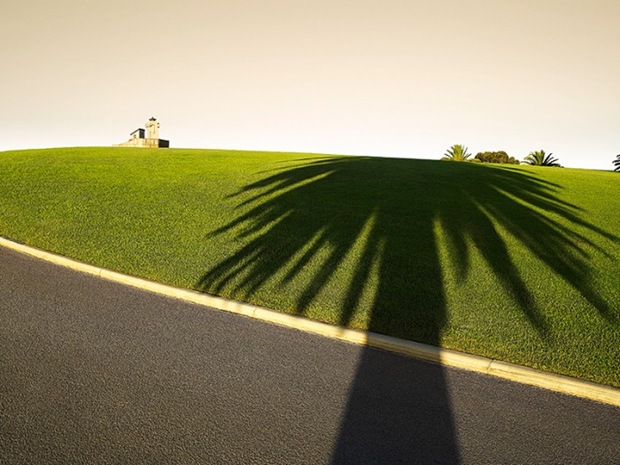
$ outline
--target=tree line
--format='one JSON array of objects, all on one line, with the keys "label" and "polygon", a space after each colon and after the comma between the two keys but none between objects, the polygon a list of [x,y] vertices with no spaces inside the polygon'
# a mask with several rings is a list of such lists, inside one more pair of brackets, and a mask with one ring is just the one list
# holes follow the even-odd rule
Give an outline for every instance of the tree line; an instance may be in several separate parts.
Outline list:
[{"label": "tree line", "polygon": [[[468,152],[468,148],[459,144],[455,144],[450,147],[441,159],[451,161],[466,161],[483,163],[524,164],[536,166],[546,166],[561,167],[558,158],[552,156],[552,153],[546,154],[544,150],[532,151],[521,161],[520,161],[509,155],[504,151],[491,151],[479,152],[472,158],[472,154]],[[620,153],[613,162],[614,171],[620,171]]]}]

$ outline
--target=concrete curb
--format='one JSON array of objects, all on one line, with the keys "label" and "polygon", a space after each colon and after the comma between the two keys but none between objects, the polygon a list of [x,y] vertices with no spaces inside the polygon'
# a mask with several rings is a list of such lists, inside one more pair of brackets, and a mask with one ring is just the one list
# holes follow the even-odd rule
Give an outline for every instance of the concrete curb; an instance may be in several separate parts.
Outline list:
[{"label": "concrete curb", "polygon": [[190,290],[170,286],[96,267],[28,246],[0,237],[0,246],[68,268],[100,277],[105,279],[162,295],[229,312],[243,315],[264,321],[360,345],[377,348],[444,365],[485,374],[565,394],[588,399],[615,406],[620,407],[620,389],[541,371],[504,362],[374,333],[350,329],[308,319],[300,316],[283,313]]}]

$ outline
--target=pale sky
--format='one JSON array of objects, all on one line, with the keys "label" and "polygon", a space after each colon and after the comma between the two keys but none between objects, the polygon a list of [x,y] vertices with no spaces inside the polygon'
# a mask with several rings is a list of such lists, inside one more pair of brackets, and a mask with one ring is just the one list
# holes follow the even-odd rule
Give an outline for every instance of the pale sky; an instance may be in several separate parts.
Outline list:
[{"label": "pale sky", "polygon": [[452,144],[465,144],[471,152],[502,150],[519,159],[535,149],[553,153],[565,167],[613,169],[612,161],[620,151],[620,0],[131,0],[0,0],[0,150],[70,146],[107,146],[124,141],[152,115],[161,122],[160,136],[170,140],[173,147],[273,150],[439,159]]}]

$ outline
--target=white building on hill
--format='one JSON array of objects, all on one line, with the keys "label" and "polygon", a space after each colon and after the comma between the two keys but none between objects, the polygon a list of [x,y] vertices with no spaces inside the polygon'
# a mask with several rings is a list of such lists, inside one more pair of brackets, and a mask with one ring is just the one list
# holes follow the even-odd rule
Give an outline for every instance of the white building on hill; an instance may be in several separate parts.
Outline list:
[{"label": "white building on hill", "polygon": [[118,144],[115,146],[132,147],[169,148],[169,140],[159,139],[159,130],[160,124],[153,116],[145,123],[146,131],[146,138],[145,135],[145,129],[139,128],[132,132],[128,141]]}]

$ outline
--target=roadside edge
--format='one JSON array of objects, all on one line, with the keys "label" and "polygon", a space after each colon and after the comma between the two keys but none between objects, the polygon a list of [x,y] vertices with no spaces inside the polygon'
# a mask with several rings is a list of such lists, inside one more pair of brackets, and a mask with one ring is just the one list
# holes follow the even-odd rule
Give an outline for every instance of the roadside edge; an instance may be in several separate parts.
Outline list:
[{"label": "roadside edge", "polygon": [[96,276],[101,278],[158,294],[233,313],[351,343],[386,350],[410,357],[424,360],[452,367],[485,374],[512,381],[620,407],[620,389],[538,370],[505,362],[370,332],[356,330],[308,319],[301,316],[288,314],[187,289],[178,288],[97,267],[19,243],[0,236],[0,246],[67,268]]}]

